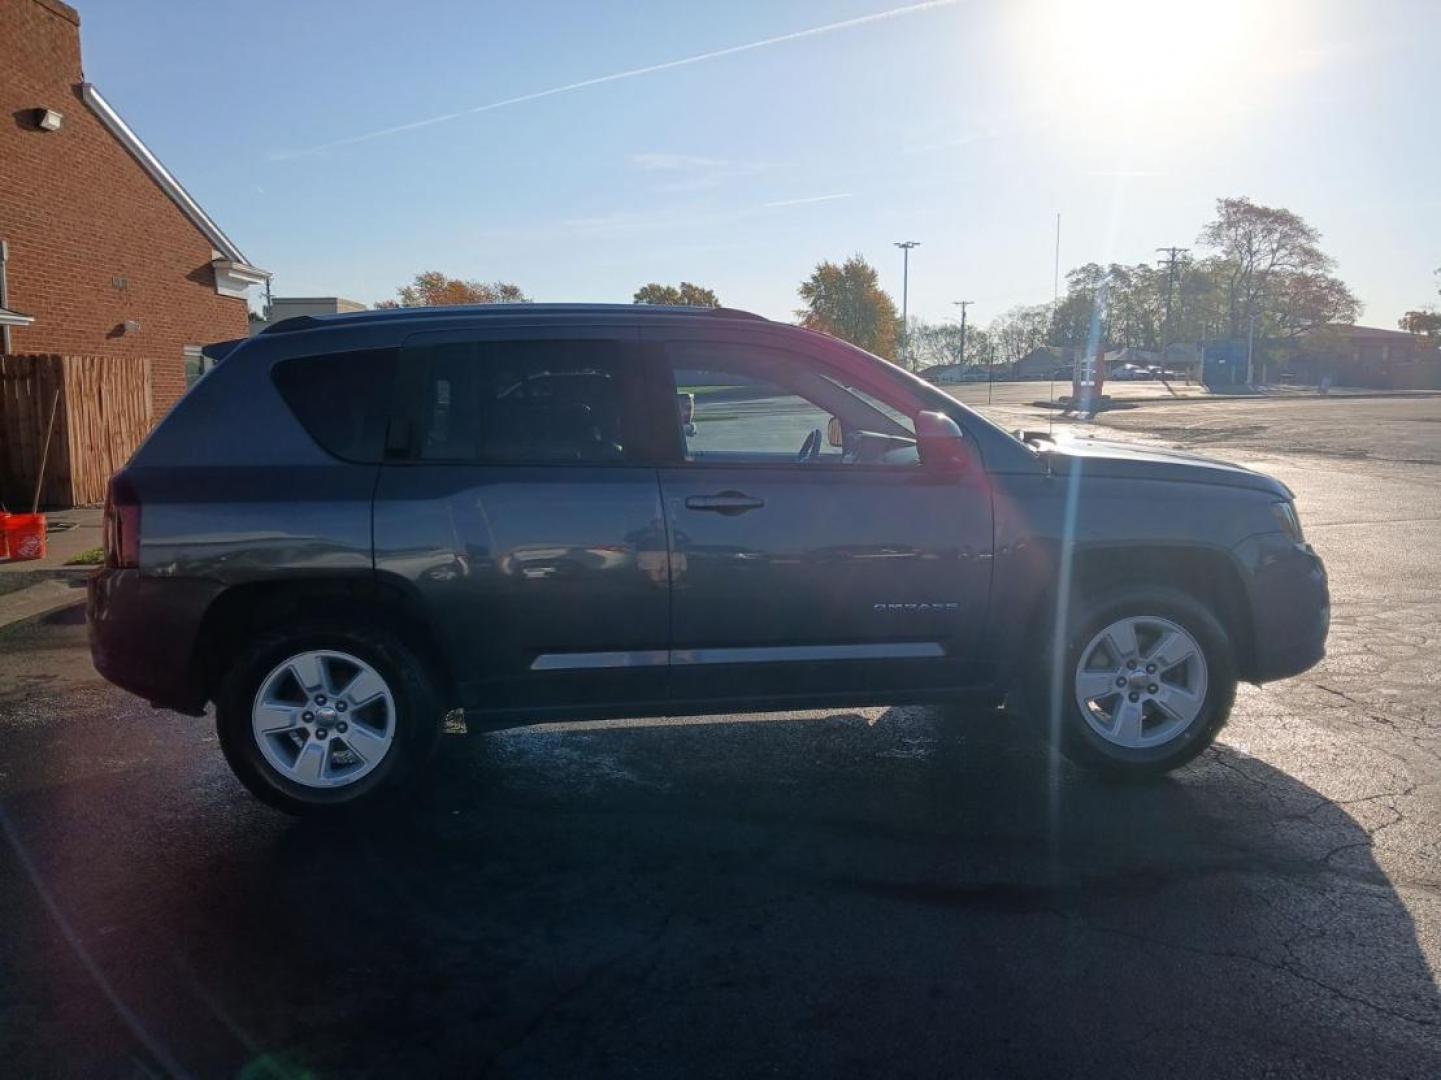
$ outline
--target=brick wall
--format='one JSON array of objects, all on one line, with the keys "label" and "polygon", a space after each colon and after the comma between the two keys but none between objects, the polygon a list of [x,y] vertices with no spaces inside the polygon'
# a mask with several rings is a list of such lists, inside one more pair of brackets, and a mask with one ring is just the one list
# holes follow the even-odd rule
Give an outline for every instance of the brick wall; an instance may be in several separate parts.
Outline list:
[{"label": "brick wall", "polygon": [[[12,329],[12,352],[91,354],[153,358],[154,416],[160,417],[185,390],[183,347],[247,335],[246,301],[215,293],[211,244],[92,113],[80,97],[82,74],[78,14],[58,0],[0,0],[0,237],[9,243],[9,307],[35,317],[33,326]],[[65,115],[62,129],[54,133],[38,130],[31,115],[36,108],[50,108]],[[137,332],[123,332],[127,320],[141,324]]]}]

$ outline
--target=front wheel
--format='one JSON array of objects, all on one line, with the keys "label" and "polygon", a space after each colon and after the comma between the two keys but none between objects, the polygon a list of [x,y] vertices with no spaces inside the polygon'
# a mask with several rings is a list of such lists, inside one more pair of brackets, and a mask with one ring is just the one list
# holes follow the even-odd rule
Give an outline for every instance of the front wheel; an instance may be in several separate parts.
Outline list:
[{"label": "front wheel", "polygon": [[223,752],[237,777],[261,800],[290,813],[322,812],[369,802],[413,776],[433,750],[442,725],[442,710],[427,668],[401,643],[382,631],[358,627],[314,625],[268,633],[245,650],[223,680],[216,701],[217,728]]},{"label": "front wheel", "polygon": [[1045,705],[1041,718],[1058,738],[1063,752],[1078,763],[1112,775],[1137,777],[1164,773],[1187,763],[1210,745],[1230,714],[1237,681],[1234,653],[1224,628],[1207,608],[1183,593],[1159,588],[1125,590],[1084,600],[1068,622],[1058,651],[1053,642],[1043,649],[1040,670],[1032,672],[1033,699]]}]

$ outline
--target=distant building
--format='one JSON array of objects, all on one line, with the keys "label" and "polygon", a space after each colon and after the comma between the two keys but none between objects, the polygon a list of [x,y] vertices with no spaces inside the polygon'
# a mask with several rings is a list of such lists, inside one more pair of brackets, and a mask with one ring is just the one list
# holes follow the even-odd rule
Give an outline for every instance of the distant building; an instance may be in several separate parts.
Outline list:
[{"label": "distant building", "polygon": [[340,297],[273,297],[270,303],[268,318],[252,315],[250,332],[253,336],[269,325],[292,317],[336,314],[366,310],[366,304]]},{"label": "distant building", "polygon": [[1024,380],[1033,379],[1049,379],[1065,368],[1068,379],[1077,356],[1082,350],[1067,346],[1042,346],[1034,349],[1014,364],[1011,369],[1011,377]]},{"label": "distant building", "polygon": [[971,365],[951,364],[936,364],[921,370],[918,374],[924,379],[935,384],[951,384],[966,381],[965,374],[976,369]]},{"label": "distant building", "polygon": [[1352,325],[1333,325],[1317,329],[1283,350],[1266,349],[1264,380],[1269,382],[1286,381],[1315,386],[1328,376],[1333,385],[1389,389],[1441,390],[1441,348],[1435,341],[1402,331]]}]

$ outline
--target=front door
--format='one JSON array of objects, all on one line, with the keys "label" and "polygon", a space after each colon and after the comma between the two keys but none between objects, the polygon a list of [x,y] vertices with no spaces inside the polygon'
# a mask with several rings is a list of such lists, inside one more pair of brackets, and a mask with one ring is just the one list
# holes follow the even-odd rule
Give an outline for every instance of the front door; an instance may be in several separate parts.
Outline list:
[{"label": "front door", "polygon": [[418,334],[404,344],[401,363],[414,427],[401,460],[387,460],[377,484],[374,521],[376,562],[381,579],[407,591],[450,661],[464,705],[473,709],[643,708],[663,700],[669,639],[668,564],[656,471],[643,444],[635,330],[552,325]]},{"label": "front door", "polygon": [[656,339],[647,352],[675,396],[674,421],[679,429],[673,461],[659,470],[672,567],[671,693],[675,708],[717,697],[771,699],[950,688],[976,681],[989,593],[992,534],[990,495],[981,467],[957,477],[920,464],[911,420],[920,405],[890,380],[864,377],[865,359],[850,369],[820,352],[804,354],[762,332],[728,331],[722,336],[673,336],[648,330]]}]

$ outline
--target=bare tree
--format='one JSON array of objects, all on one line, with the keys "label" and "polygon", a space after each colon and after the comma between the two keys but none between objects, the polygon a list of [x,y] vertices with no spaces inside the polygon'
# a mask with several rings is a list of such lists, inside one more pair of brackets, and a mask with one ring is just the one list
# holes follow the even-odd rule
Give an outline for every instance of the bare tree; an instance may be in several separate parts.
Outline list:
[{"label": "bare tree", "polygon": [[930,366],[964,364],[968,366],[984,366],[995,361],[995,348],[993,340],[986,330],[976,326],[967,326],[963,340],[960,326],[955,323],[929,323],[913,317],[910,333],[910,346],[916,358],[918,368],[923,369]]},{"label": "bare tree", "polygon": [[987,329],[987,333],[994,340],[998,362],[1013,365],[1036,348],[1048,344],[1051,316],[1051,304],[1014,307],[996,318]]},{"label": "bare tree", "polygon": [[1216,251],[1208,266],[1216,277],[1225,318],[1225,334],[1233,339],[1245,336],[1253,318],[1260,320],[1266,333],[1289,337],[1330,322],[1354,322],[1362,307],[1343,282],[1331,275],[1335,262],[1320,250],[1320,232],[1289,209],[1261,206],[1241,196],[1217,200],[1217,217],[1203,229],[1198,240]]}]

